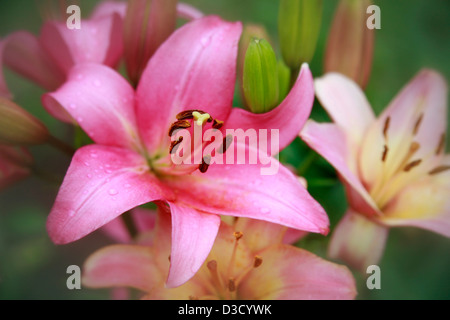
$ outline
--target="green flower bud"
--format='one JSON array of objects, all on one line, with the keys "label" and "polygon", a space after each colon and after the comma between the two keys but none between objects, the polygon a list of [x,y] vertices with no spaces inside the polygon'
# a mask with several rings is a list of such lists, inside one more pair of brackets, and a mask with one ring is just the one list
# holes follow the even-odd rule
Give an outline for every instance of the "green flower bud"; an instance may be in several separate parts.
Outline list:
[{"label": "green flower bud", "polygon": [[285,63],[292,69],[299,69],[303,62],[309,63],[312,59],[315,51],[320,29],[322,14],[322,0],[280,0],[279,14],[278,19],[278,27],[281,51]]},{"label": "green flower bud", "polygon": [[279,88],[279,103],[281,103],[285,98],[288,94],[290,89],[291,83],[291,70],[286,66],[284,62],[280,59],[278,62],[277,66],[278,70]]},{"label": "green flower bud", "polygon": [[257,113],[264,113],[269,111],[276,107],[278,103],[279,92],[277,58],[269,42],[263,39],[253,39],[249,45],[245,56],[243,76],[243,86],[246,103],[252,112]]},{"label": "green flower bud", "polygon": [[49,133],[47,129],[41,121],[30,114],[22,108],[9,100],[4,98],[0,98],[0,144],[13,145],[33,145],[45,143],[49,137]]}]

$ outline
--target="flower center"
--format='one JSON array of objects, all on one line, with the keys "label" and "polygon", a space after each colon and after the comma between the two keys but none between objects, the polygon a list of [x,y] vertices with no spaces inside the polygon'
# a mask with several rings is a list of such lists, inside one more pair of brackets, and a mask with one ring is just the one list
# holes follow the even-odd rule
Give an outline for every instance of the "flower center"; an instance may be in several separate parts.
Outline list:
[{"label": "flower center", "polygon": [[[442,134],[434,150],[429,154],[421,154],[420,158],[416,155],[422,146],[414,140],[420,128],[423,118],[423,112],[417,118],[412,129],[411,134],[405,138],[402,142],[396,144],[392,143],[390,145],[389,133],[391,118],[387,116],[382,131],[384,142],[383,150],[379,160],[382,162],[382,172],[381,176],[369,190],[372,197],[375,201],[380,209],[384,208],[396,194],[406,186],[421,176],[423,169],[429,164],[431,159],[442,154],[444,150],[445,140],[445,134]],[[450,169],[450,166],[440,166],[428,172],[429,175],[437,174]],[[409,143],[409,147],[405,148],[405,143]],[[424,167],[418,170],[422,166]]]},{"label": "flower center", "polygon": [[[172,175],[179,175],[188,174],[198,170],[203,173],[207,171],[211,163],[211,160],[215,152],[224,153],[229,145],[220,131],[224,124],[224,122],[213,118],[211,115],[201,110],[187,110],[176,115],[176,121],[170,125],[168,132],[171,142],[167,150],[167,156],[157,164],[158,171]],[[212,143],[214,148],[211,148]]]},{"label": "flower center", "polygon": [[[204,299],[224,299],[228,300],[237,298],[239,286],[246,275],[254,269],[259,267],[263,262],[262,257],[255,255],[251,264],[243,268],[239,264],[243,262],[240,261],[238,251],[240,244],[240,240],[243,236],[243,232],[237,231],[233,233],[234,240],[233,247],[227,266],[223,269],[219,268],[218,262],[215,260],[209,260],[206,265],[209,273],[209,284],[211,295],[202,297],[199,298]],[[240,266],[240,270],[236,272],[237,267]]]}]

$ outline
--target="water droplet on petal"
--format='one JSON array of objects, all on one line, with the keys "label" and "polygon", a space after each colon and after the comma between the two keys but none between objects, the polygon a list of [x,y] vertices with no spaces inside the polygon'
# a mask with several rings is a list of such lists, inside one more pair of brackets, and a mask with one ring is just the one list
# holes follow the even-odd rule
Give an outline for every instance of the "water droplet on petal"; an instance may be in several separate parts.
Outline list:
[{"label": "water droplet on petal", "polygon": [[92,174],[88,174],[87,176],[90,180],[92,178]]},{"label": "water droplet on petal", "polygon": [[82,123],[83,122],[83,118],[82,117],[78,117],[77,120],[78,123]]},{"label": "water droplet on petal", "polygon": [[84,162],[85,167],[86,166],[90,166],[90,165],[88,162]]},{"label": "water droplet on petal", "polygon": [[73,210],[70,210],[68,213],[70,217],[72,217],[77,213]]},{"label": "water droplet on petal", "polygon": [[207,47],[209,45],[210,41],[210,37],[205,36],[205,38],[204,36],[201,40],[201,43],[203,47]]},{"label": "water droplet on petal", "polygon": [[108,193],[110,194],[108,195],[114,196],[118,194],[118,191],[115,189],[110,189]]},{"label": "water droplet on petal", "polygon": [[74,109],[78,108],[77,107],[75,103],[71,103],[69,106],[69,108],[74,110]]}]

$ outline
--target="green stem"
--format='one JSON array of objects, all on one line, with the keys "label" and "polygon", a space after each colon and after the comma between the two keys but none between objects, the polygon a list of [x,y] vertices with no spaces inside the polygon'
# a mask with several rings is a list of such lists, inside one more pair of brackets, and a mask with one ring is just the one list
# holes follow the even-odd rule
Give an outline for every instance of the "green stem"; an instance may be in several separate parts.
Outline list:
[{"label": "green stem", "polygon": [[302,177],[313,163],[317,156],[317,153],[313,152],[315,151],[310,150],[306,158],[305,159],[298,168],[297,171],[297,175]]}]

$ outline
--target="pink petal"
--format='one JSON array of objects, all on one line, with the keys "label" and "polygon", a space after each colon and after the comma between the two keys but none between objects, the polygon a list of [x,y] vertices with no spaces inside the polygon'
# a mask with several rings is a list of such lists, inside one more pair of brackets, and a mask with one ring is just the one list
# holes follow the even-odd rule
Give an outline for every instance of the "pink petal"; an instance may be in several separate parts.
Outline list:
[{"label": "pink petal", "polygon": [[303,238],[308,235],[308,233],[304,231],[303,231],[290,228],[287,229],[282,241],[285,244],[294,244]]},{"label": "pink petal", "polygon": [[[314,99],[314,92],[312,75],[307,64],[303,65],[296,83],[284,101],[277,107],[271,111],[263,114],[255,114],[243,109],[236,108],[232,109],[232,113],[226,123],[226,128],[239,129],[247,130],[248,129],[253,129],[259,132],[259,129],[275,129],[279,130],[279,146],[278,150],[272,150],[271,154],[275,154],[290,144],[302,129],[311,112]],[[269,137],[268,141],[271,141]]]},{"label": "pink petal", "polygon": [[123,1],[101,1],[94,9],[90,17],[90,19],[95,19],[100,18],[106,16],[110,16],[116,13],[122,18],[124,17],[126,13],[127,3]]},{"label": "pink petal", "polygon": [[235,231],[239,231],[243,233],[245,244],[252,252],[257,252],[264,249],[273,244],[277,244],[281,243],[286,232],[287,228],[278,224],[270,223],[260,220],[251,219],[243,218],[239,218],[234,226]]},{"label": "pink petal", "polygon": [[4,41],[4,61],[7,66],[19,74],[43,87],[45,90],[54,90],[63,82],[65,77],[63,73],[53,62],[48,56],[36,36],[26,31],[18,31],[8,36]]},{"label": "pink petal", "polygon": [[177,12],[179,17],[189,21],[199,19],[203,17],[204,15],[201,11],[194,7],[186,3],[178,3],[177,6]]},{"label": "pink petal", "polygon": [[199,109],[209,113],[214,118],[220,120],[226,120],[231,109],[235,83],[235,76],[237,47],[242,28],[241,23],[228,23],[215,16],[210,16],[188,23],[176,31],[161,46],[151,59],[141,78],[137,91],[137,118],[140,131],[148,149],[153,150],[163,141],[168,140],[167,134],[170,124],[175,121],[175,115],[184,110],[193,109]]},{"label": "pink petal", "polygon": [[348,137],[352,143],[358,145],[369,127],[375,120],[375,115],[362,89],[352,80],[338,73],[329,73],[324,76],[315,80],[315,88],[316,94],[319,100],[332,119]]},{"label": "pink petal", "polygon": [[172,243],[169,274],[166,285],[170,288],[176,287],[181,285],[193,277],[200,268],[210,252],[220,226],[220,217],[213,214],[203,213],[192,208],[181,205],[177,203],[170,203],[171,214],[172,218]]},{"label": "pink petal", "polygon": [[[198,171],[188,176],[183,176],[163,181],[177,191],[177,201],[200,210],[216,214],[259,219],[297,229],[313,232],[328,233],[329,220],[322,207],[312,198],[296,177],[276,160],[265,153],[250,149],[244,150],[244,145],[236,145],[239,149],[234,151],[236,156],[242,152],[246,152],[246,160],[258,156],[261,162],[253,164],[240,164],[235,160],[226,164],[212,164],[204,175]],[[264,175],[270,166],[272,175]],[[227,150],[227,155],[231,152],[232,146]]]},{"label": "pink petal", "polygon": [[71,67],[78,63],[91,62],[99,63],[114,67],[116,66],[123,52],[123,42],[116,39],[122,39],[122,27],[123,21],[117,13],[110,16],[104,16],[94,19],[81,21],[81,29],[71,29],[67,28],[66,23],[54,22],[47,22],[43,27],[41,32],[40,41],[47,52],[56,65],[67,74],[70,71]]},{"label": "pink petal", "polygon": [[388,234],[388,228],[370,220],[361,214],[355,212],[350,209],[341,220],[333,232],[329,248],[328,254],[330,258],[341,260],[351,267],[356,269],[365,274],[368,266],[378,264],[383,254]]},{"label": "pink petal", "polygon": [[339,173],[341,177],[349,186],[347,194],[352,195],[351,199],[358,195],[359,203],[351,203],[357,206],[369,214],[376,214],[379,212],[376,205],[364,187],[357,174],[357,170],[356,165],[348,146],[349,143],[341,128],[333,124],[327,123],[320,124],[310,120],[300,134],[301,138],[313,149],[326,159]]},{"label": "pink petal", "polygon": [[257,300],[345,300],[354,299],[356,295],[356,288],[355,281],[351,273],[345,266],[341,266],[322,259],[307,251],[288,245],[279,244],[273,246],[259,253],[263,261],[259,267],[251,271],[241,284],[239,290],[242,299]]},{"label": "pink petal", "polygon": [[158,182],[157,178],[150,174],[145,159],[135,152],[118,148],[93,145],[81,148],[77,151],[73,158],[48,219],[47,228],[50,236],[55,243],[63,244],[75,241],[101,227],[124,212],[142,204],[155,200],[161,199],[167,190],[163,189]]},{"label": "pink petal", "polygon": [[[435,163],[433,157],[436,153],[442,136],[446,132],[447,112],[447,84],[441,75],[434,71],[424,69],[408,83],[393,100],[370,129],[363,142],[361,154],[361,175],[368,184],[373,184],[381,174],[383,167],[394,169],[398,168],[404,160],[409,151],[412,142],[418,142],[420,147],[414,155],[414,159],[420,159],[424,160],[421,166],[414,169],[415,173],[421,172],[426,173]],[[383,151],[383,147],[386,143],[383,131],[389,117],[389,127],[386,131],[389,153],[385,163],[380,160]]]},{"label": "pink petal", "polygon": [[113,70],[105,66],[96,64],[79,64],[72,69],[65,84],[55,92],[43,96],[42,101],[46,109],[56,117],[60,112],[61,108],[75,120],[96,143],[106,145],[130,148],[137,150],[141,148],[136,126],[134,110],[134,90],[123,77]]},{"label": "pink petal", "polygon": [[0,191],[16,182],[21,180],[29,176],[31,172],[30,167],[33,161],[31,154],[26,149],[8,146],[0,145]]},{"label": "pink petal", "polygon": [[118,243],[124,243],[122,244],[130,243],[132,239],[130,234],[127,229],[125,223],[121,217],[117,217],[119,218],[114,219],[106,224],[101,228],[101,231],[114,241]]},{"label": "pink petal", "polygon": [[131,245],[114,245],[98,250],[88,258],[83,267],[83,277],[82,281],[84,286],[95,288],[124,287],[132,287],[149,293],[156,285],[162,285],[163,277],[156,265],[154,259],[153,251],[151,247]]},{"label": "pink petal", "polygon": [[[450,191],[450,169],[445,172],[426,177],[420,181],[408,186],[388,205],[384,211],[385,215],[379,219],[388,226],[412,226],[425,229],[450,237],[450,201],[449,197]],[[449,156],[447,156],[447,163],[442,165],[450,166]]]}]

